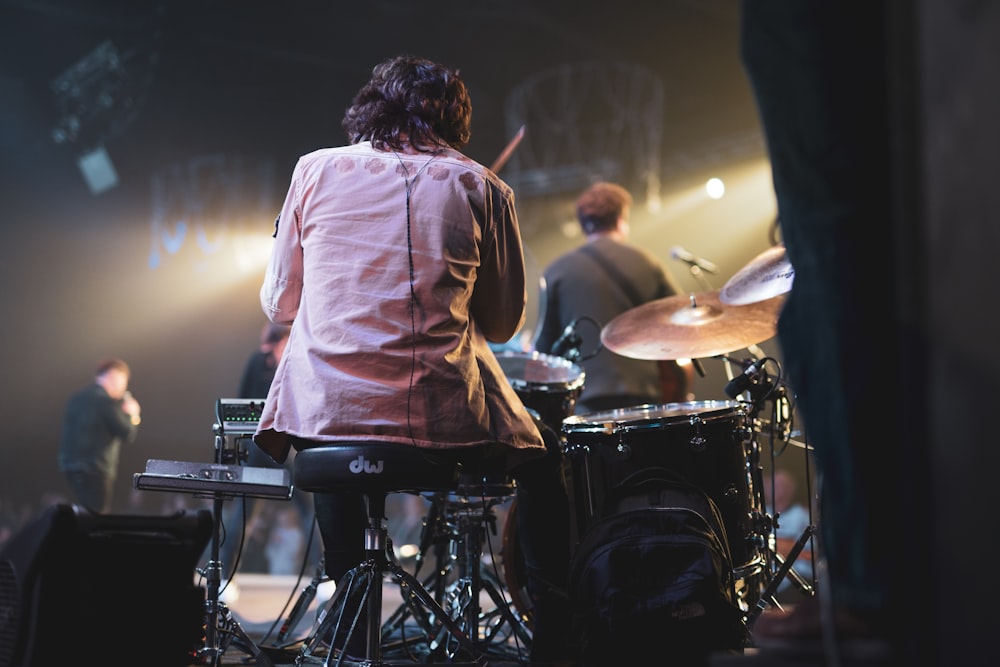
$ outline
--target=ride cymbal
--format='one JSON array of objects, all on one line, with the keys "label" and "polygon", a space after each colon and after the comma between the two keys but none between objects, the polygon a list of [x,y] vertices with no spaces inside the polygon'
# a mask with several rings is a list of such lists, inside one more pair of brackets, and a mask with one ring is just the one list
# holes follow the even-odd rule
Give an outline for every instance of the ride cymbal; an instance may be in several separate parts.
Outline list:
[{"label": "ride cymbal", "polygon": [[729,279],[720,292],[720,302],[731,305],[743,305],[757,302],[786,293],[791,290],[795,271],[787,259],[784,244],[769,248],[758,255]]},{"label": "ride cymbal", "polygon": [[785,299],[783,295],[745,305],[723,304],[719,299],[719,290],[709,292],[669,297],[646,303],[626,311],[609,322],[601,331],[601,342],[609,350],[630,358],[652,360],[669,360],[710,357],[745,348],[769,339],[776,334],[778,316]]}]

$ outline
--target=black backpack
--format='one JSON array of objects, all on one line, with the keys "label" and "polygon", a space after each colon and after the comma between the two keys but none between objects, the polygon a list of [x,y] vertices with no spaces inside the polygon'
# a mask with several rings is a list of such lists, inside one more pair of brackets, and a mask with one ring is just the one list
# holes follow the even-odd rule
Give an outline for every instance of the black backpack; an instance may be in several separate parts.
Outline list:
[{"label": "black backpack", "polygon": [[663,469],[655,468],[633,474],[607,493],[598,519],[586,530],[573,554],[570,576],[571,593],[577,605],[574,625],[580,638],[586,664],[611,664],[609,660],[637,659],[669,649],[670,665],[706,665],[708,656],[716,652],[740,652],[749,643],[743,612],[739,606],[734,579],[734,571],[723,520],[715,503],[705,492]]}]

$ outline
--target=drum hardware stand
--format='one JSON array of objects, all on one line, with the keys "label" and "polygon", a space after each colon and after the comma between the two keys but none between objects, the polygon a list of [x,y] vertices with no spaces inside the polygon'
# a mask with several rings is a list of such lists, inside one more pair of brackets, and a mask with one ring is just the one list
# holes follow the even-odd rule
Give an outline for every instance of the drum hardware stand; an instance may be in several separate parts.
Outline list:
[{"label": "drum hardware stand", "polygon": [[[211,538],[211,554],[210,559],[203,573],[206,578],[207,584],[205,647],[199,651],[198,656],[203,664],[214,666],[220,665],[221,657],[231,643],[251,656],[259,667],[274,667],[272,660],[251,639],[233,616],[227,605],[219,599],[221,576],[223,565],[220,559],[220,535],[224,500],[239,493],[230,494],[213,490],[214,529]],[[240,459],[238,439],[234,452],[225,448],[226,438],[222,426],[217,423],[212,427],[215,434],[216,462],[220,464],[238,463]]]},{"label": "drum hardware stand", "polygon": [[[447,493],[438,493],[432,498],[425,524],[413,576],[418,575],[425,554],[433,547],[436,557],[436,570],[421,582],[429,590],[434,590],[435,598],[487,657],[517,659],[517,646],[530,647],[531,635],[525,618],[514,614],[502,591],[502,585],[484,567],[481,561],[485,531],[491,527],[495,533],[496,516],[492,508],[504,498],[449,498]],[[384,634],[403,629],[407,617],[413,612],[404,592],[404,603],[389,617],[384,626]],[[485,611],[480,605],[480,595],[484,591],[495,607]],[[449,584],[446,579],[453,570],[453,563],[457,565],[456,579]],[[505,647],[506,641],[513,637],[516,647]],[[452,649],[445,646],[445,653],[450,655]],[[401,644],[409,643],[404,635]]]},{"label": "drum hardware stand", "polygon": [[770,604],[780,607],[775,597],[776,590],[787,575],[800,589],[806,595],[811,596],[815,595],[815,589],[791,568],[794,563],[815,531],[815,527],[810,525],[803,532],[785,558],[776,552],[771,552],[780,564],[775,575],[768,584],[748,618],[747,623],[748,628],[752,633],[752,627],[760,613]]},{"label": "drum hardware stand", "polygon": [[[765,362],[770,358],[764,357],[745,366],[743,374],[734,379],[727,385],[726,392],[732,399],[743,390],[749,394],[751,408],[749,414],[752,423],[756,422],[763,400],[771,400],[773,404],[772,430],[784,441],[788,439],[788,418],[783,409],[783,400],[786,396],[786,389],[782,383],[772,381],[763,369]],[[780,584],[787,577],[793,582],[803,595],[810,596],[815,595],[815,588],[791,567],[795,562],[815,531],[815,526],[808,525],[787,555],[783,556],[777,552],[773,543],[769,539],[767,547],[768,554],[772,559],[769,563],[777,562],[779,567],[759,597],[747,620],[749,630],[761,612],[770,604],[780,607],[775,595]],[[777,516],[772,517],[768,515],[764,518],[767,533],[772,533],[777,526]],[[733,387],[739,390],[732,392]]]},{"label": "drum hardware stand", "polygon": [[301,621],[307,611],[309,606],[316,597],[319,585],[330,580],[325,574],[325,559],[321,557],[316,567],[316,571],[310,583],[303,589],[288,615],[283,622],[276,636],[276,643],[279,647],[283,645]]},{"label": "drum hardware stand", "polygon": [[[290,500],[293,490],[287,470],[245,466],[240,463],[247,458],[246,452],[241,450],[240,441],[251,437],[257,426],[257,409],[263,405],[263,400],[243,399],[219,399],[217,403],[217,422],[213,425],[215,457],[212,463],[149,459],[145,471],[133,475],[135,488],[190,493],[197,497],[213,497],[213,525],[210,557],[205,569],[195,569],[207,582],[205,612],[205,644],[196,653],[199,662],[214,666],[219,666],[222,654],[231,643],[251,656],[258,667],[275,667],[272,659],[259,648],[236,621],[225,603],[219,601],[222,570],[220,555],[223,501],[228,498],[249,496]],[[232,447],[227,447],[228,438],[225,430],[228,424],[232,438]]]},{"label": "drum hardware stand", "polygon": [[[321,664],[325,666],[332,663],[338,667],[346,661],[357,663],[342,652],[334,659],[334,645],[339,637],[349,638],[357,631],[365,634],[367,655],[376,657],[362,659],[360,667],[379,667],[398,664],[381,660],[386,648],[381,641],[383,624],[377,620],[382,608],[382,585],[386,577],[393,579],[400,586],[403,599],[413,610],[420,609],[419,618],[431,655],[436,656],[443,651],[451,638],[470,653],[469,661],[456,661],[457,653],[447,656],[455,667],[487,667],[487,657],[478,645],[442,607],[416,577],[405,570],[396,558],[385,526],[384,497],[380,500],[369,497],[369,526],[365,534],[366,556],[364,561],[347,572],[337,586],[333,595],[320,612],[318,625],[313,635],[304,642],[295,661],[295,665]],[[368,620],[362,621],[361,616],[367,610]]]},{"label": "drum hardware stand", "polygon": [[[524,619],[516,617],[512,612],[510,604],[501,593],[499,585],[483,566],[482,560],[484,537],[488,525],[495,534],[496,518],[493,508],[501,499],[479,498],[479,506],[460,507],[456,509],[458,545],[458,579],[448,588],[446,609],[453,609],[455,616],[464,619],[464,627],[474,642],[482,642],[488,656],[492,645],[501,646],[513,635],[518,646],[530,646],[531,638]],[[480,592],[486,592],[493,604],[493,610],[485,611],[480,605]],[[509,657],[509,651],[500,651],[500,655]],[[504,632],[505,624],[509,627],[509,632]]]}]

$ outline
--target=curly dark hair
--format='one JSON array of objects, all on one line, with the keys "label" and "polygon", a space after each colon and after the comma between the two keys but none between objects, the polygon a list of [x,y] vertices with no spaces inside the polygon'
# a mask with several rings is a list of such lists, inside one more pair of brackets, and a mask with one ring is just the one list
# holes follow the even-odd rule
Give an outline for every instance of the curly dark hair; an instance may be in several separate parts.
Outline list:
[{"label": "curly dark hair", "polygon": [[430,151],[445,144],[457,150],[463,148],[469,141],[471,134],[471,99],[459,72],[426,59],[405,55],[392,58],[374,66],[370,79],[356,94],[341,123],[352,145],[369,139],[376,148],[401,150],[407,141],[417,150]]}]

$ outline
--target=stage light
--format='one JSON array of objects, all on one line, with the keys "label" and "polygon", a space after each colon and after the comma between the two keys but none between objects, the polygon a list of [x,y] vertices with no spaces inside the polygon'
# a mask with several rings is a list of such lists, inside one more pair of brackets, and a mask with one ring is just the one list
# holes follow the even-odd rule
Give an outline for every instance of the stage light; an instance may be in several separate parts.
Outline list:
[{"label": "stage light", "polygon": [[720,199],[724,196],[726,189],[724,181],[716,177],[708,179],[705,185],[705,190],[709,197],[716,200]]},{"label": "stage light", "polygon": [[92,194],[97,195],[116,186],[118,182],[118,176],[110,157],[103,146],[83,154],[77,161],[78,166]]}]

